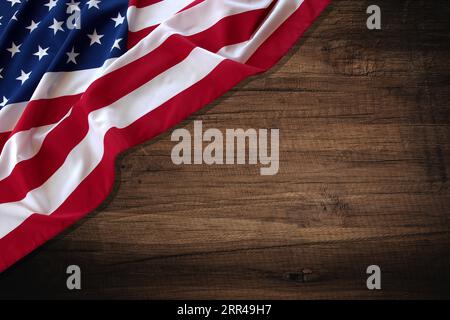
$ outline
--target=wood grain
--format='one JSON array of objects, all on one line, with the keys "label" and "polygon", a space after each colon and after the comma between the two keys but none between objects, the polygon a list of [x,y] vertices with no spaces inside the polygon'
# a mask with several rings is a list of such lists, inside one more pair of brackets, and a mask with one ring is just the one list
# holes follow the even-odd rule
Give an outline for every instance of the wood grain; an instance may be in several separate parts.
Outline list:
[{"label": "wood grain", "polygon": [[[209,166],[205,165],[175,166],[170,159],[171,148],[170,132],[123,155],[117,163],[117,176],[114,192],[98,210],[69,230],[30,255],[0,276],[0,298],[133,298],[156,299],[269,298],[294,299],[335,298],[450,298],[450,194],[449,189],[450,135],[450,6],[446,0],[424,1],[375,1],[382,8],[383,28],[380,32],[366,29],[366,9],[373,1],[336,0],[283,61],[272,71],[243,83],[216,102],[178,126],[193,130],[193,120],[202,120],[204,128],[280,128],[280,170],[277,176],[259,176],[259,166]],[[80,265],[83,273],[83,289],[77,293],[65,288],[65,268],[71,264]],[[373,263],[382,268],[382,291],[366,290],[366,267]]]}]

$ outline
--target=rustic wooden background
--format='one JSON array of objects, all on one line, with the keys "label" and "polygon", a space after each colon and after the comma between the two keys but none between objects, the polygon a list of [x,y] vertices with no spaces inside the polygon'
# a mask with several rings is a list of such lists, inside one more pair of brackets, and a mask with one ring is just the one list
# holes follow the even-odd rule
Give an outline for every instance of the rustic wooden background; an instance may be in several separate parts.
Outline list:
[{"label": "rustic wooden background", "polygon": [[[118,175],[114,193],[96,212],[7,271],[0,276],[0,298],[201,298],[287,298],[450,298],[450,194],[449,190],[450,136],[450,5],[447,0],[400,1],[384,0],[370,1],[336,0],[286,58],[271,72],[251,79],[179,126],[193,130],[193,119],[202,120],[205,128],[280,128],[280,173],[273,177],[259,176],[259,166],[176,166],[172,164],[170,132],[123,155],[117,165]],[[70,293],[65,286],[65,269],[70,263],[82,267],[82,291]],[[382,31],[367,31],[365,8],[374,3],[382,7],[383,27]],[[382,270],[382,291],[366,290],[366,266],[378,264]]]}]

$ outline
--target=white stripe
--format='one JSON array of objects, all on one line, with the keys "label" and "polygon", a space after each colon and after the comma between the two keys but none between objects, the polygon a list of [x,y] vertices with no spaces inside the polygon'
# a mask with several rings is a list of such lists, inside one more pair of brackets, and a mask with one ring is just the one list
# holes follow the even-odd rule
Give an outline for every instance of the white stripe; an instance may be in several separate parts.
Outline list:
[{"label": "white stripe", "polygon": [[[16,165],[21,162],[30,159],[36,155],[40,149],[45,138],[45,137],[65,119],[70,115],[72,108],[58,123],[31,129],[26,131],[19,132],[9,139],[5,144],[2,152],[0,155],[0,181],[4,179],[10,175]],[[33,139],[30,141],[30,136]]]},{"label": "white stripe", "polygon": [[193,85],[210,73],[223,59],[219,56],[196,47],[184,61],[161,74],[143,86],[108,107],[91,112],[88,117],[89,121],[89,130],[85,138],[70,152],[63,165],[40,187],[29,192],[23,200],[13,203],[0,204],[0,239],[17,227],[31,215],[37,213],[48,215],[55,211],[70,195],[78,186],[95,168],[101,161],[104,151],[103,139],[107,131],[112,128],[123,128],[128,126],[169,99]]},{"label": "white stripe", "polygon": [[127,19],[130,31],[135,32],[144,29],[148,27],[155,26],[162,23],[193,2],[195,0],[165,0],[146,7],[140,8],[133,6],[129,7],[127,13]]},{"label": "white stripe", "polygon": [[107,60],[106,60],[102,67],[69,72],[51,72],[44,75],[34,93],[31,100],[48,99],[77,94],[85,92],[88,87],[97,79],[104,74],[104,70],[114,63],[119,58],[112,58]]},{"label": "white stripe", "polygon": [[22,102],[20,103],[11,104],[6,106],[0,110],[0,133],[8,132],[12,131],[18,122],[24,111],[28,103],[29,102]]},{"label": "white stripe", "polygon": [[[110,128],[125,128],[172,97],[185,90],[205,77],[225,58],[220,55],[212,53],[200,48],[195,48],[184,61],[169,69],[138,89],[109,106],[91,112],[88,117],[89,125],[89,131],[83,140],[70,152],[63,165],[41,186],[27,193],[25,199],[12,203],[0,204],[0,239],[13,230],[34,213],[49,215],[55,211],[73,192],[79,185],[95,168],[100,162],[104,154],[103,145],[104,136]],[[242,12],[256,9],[248,4],[237,3],[233,0],[220,1],[212,0],[203,3],[209,3],[211,9],[210,16],[217,18],[217,8],[222,4],[227,5],[221,9],[229,14],[237,8]],[[268,5],[271,1],[256,0],[250,2]],[[153,42],[147,43],[146,39],[139,44],[152,47]],[[138,45],[136,50],[143,50]],[[243,47],[249,43],[243,43]],[[169,22],[167,28],[171,27]]]}]

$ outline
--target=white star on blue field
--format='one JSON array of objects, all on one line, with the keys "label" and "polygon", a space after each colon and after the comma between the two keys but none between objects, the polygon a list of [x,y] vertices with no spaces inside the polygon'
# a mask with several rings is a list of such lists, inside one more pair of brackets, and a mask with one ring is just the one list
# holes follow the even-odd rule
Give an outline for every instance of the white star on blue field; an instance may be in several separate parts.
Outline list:
[{"label": "white star on blue field", "polygon": [[129,0],[0,0],[0,109],[10,104],[29,100],[45,72],[73,71],[101,67],[108,59],[120,56],[126,51],[128,29],[126,14]]}]

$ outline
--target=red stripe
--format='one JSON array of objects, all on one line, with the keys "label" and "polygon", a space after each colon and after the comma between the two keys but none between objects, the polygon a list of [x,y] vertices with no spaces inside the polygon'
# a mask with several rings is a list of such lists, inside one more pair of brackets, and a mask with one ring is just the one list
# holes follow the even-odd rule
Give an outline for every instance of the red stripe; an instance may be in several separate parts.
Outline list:
[{"label": "red stripe", "polygon": [[0,133],[0,154],[1,152],[2,151],[5,144],[9,137],[10,133],[11,132],[3,132],[5,133]]},{"label": "red stripe", "polygon": [[137,8],[141,8],[155,4],[159,2],[165,1],[163,0],[130,0],[129,2],[129,6],[136,6]]},{"label": "red stripe", "polygon": [[205,1],[206,0],[196,0],[194,1],[190,4],[178,12],[181,12],[189,9]]},{"label": "red stripe", "polygon": [[[241,80],[248,76],[263,70],[229,61],[221,64],[207,77],[171,100],[142,118],[127,128],[120,130],[114,129],[109,131],[105,137],[105,155],[100,164],[80,185],[77,189],[56,212],[49,216],[33,215],[12,232],[0,240],[0,252],[5,253],[0,256],[0,271],[4,270],[22,257],[54,236],[84,216],[100,204],[111,190],[114,179],[114,160],[118,153],[136,144],[151,138],[166,130],[181,120],[224,93]],[[303,27],[298,25],[294,19],[288,19],[268,42],[273,44],[281,41],[282,46],[275,48],[264,45],[250,60],[254,64],[264,68],[270,67],[269,63],[263,63],[260,59],[266,49],[272,55],[270,61],[275,62],[285,53],[284,48],[292,46],[292,36],[287,37],[281,30],[287,29],[298,37],[304,32]],[[301,14],[295,14],[296,18],[312,22],[320,10],[300,10]],[[312,0],[306,0],[305,3],[317,3],[322,6],[326,1],[313,2]],[[121,138],[117,139],[118,134]]]},{"label": "red stripe", "polygon": [[[266,10],[253,11],[228,17],[205,31],[186,38],[179,35],[174,35],[168,38],[162,45],[152,52],[128,65],[105,76],[92,84],[78,102],[74,105],[71,115],[60,123],[45,139],[40,150],[33,158],[19,163],[8,177],[0,181],[0,190],[5,190],[0,193],[0,203],[14,202],[23,199],[29,191],[38,187],[43,183],[63,164],[68,153],[84,138],[89,128],[86,115],[95,110],[109,105],[138,88],[169,68],[185,59],[194,47],[198,46],[214,52],[225,46],[245,41],[249,39],[268,11]],[[119,83],[120,87],[110,85]],[[97,94],[100,92],[108,92],[108,94]]]},{"label": "red stripe", "polygon": [[216,52],[225,46],[237,44],[249,40],[254,33],[267,16],[272,11],[272,6],[267,7],[269,8],[251,11],[229,16],[221,20],[215,25],[206,31],[187,37],[190,41],[196,44],[200,47],[204,48],[212,52]]},{"label": "red stripe", "polygon": [[157,25],[156,25],[141,30],[136,32],[131,32],[131,30],[128,34],[127,44],[127,48],[128,50],[135,46],[137,43],[147,36],[152,32],[159,26]]},{"label": "red stripe", "polygon": [[[56,123],[62,119],[67,114],[70,109],[80,98],[81,94],[76,95],[65,96],[49,99],[36,100],[29,102],[22,115],[11,134],[11,135],[18,132],[28,130],[32,128]],[[52,112],[48,112],[48,110],[52,110]]]}]

